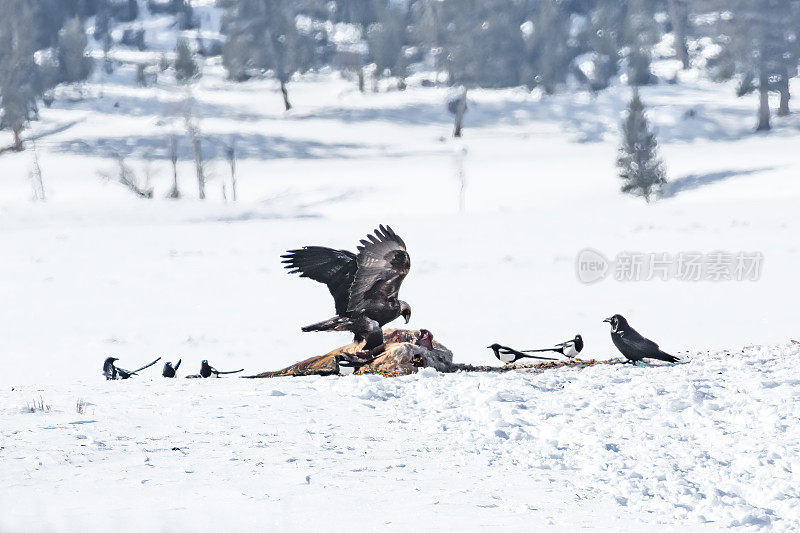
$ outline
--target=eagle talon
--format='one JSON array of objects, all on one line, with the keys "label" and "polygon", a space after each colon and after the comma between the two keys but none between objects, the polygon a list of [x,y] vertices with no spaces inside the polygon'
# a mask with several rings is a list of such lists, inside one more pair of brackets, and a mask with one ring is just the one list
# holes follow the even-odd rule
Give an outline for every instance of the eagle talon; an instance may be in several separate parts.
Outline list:
[{"label": "eagle talon", "polygon": [[375,348],[368,350],[361,350],[352,354],[341,354],[337,356],[339,358],[339,362],[342,366],[356,368],[371,363],[381,355],[385,349],[385,345],[381,344]]}]

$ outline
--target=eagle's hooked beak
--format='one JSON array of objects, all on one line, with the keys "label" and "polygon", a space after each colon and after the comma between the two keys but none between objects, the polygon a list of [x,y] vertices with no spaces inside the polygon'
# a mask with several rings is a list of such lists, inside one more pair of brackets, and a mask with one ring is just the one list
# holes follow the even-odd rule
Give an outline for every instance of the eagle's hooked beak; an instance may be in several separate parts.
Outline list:
[{"label": "eagle's hooked beak", "polygon": [[405,302],[401,301],[400,303],[401,309],[401,315],[404,319],[406,324],[408,324],[410,320],[411,316],[411,307]]},{"label": "eagle's hooked beak", "polygon": [[608,322],[609,324],[612,320],[612,317],[610,317],[605,319],[604,318],[603,322]]}]

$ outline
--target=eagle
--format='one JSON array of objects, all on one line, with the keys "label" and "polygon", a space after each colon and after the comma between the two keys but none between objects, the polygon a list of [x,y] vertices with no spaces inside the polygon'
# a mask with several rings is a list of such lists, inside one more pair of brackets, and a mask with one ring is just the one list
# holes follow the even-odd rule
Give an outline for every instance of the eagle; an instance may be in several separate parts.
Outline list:
[{"label": "eagle", "polygon": [[327,320],[303,327],[303,332],[318,331],[349,331],[353,333],[356,341],[365,341],[364,350],[370,350],[383,344],[382,326],[402,316],[407,324],[411,316],[411,306],[398,298],[399,289],[410,269],[410,258],[403,240],[388,226],[381,225],[359,243],[357,254],[347,251],[318,246],[305,246],[300,249],[290,250],[281,256],[283,264],[290,274],[298,274],[326,285],[334,299],[336,316]]}]

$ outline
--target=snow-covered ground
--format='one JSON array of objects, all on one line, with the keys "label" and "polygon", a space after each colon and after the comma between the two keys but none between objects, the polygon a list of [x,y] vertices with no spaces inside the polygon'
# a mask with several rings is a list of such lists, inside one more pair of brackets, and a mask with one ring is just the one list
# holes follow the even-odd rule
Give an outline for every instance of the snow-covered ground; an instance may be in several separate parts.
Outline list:
[{"label": "snow-covered ground", "polygon": [[[580,527],[604,531],[711,531],[731,525],[793,531],[800,527],[800,455],[797,363],[800,347],[792,345],[696,355],[685,364],[628,366],[618,364],[530,373],[441,375],[428,368],[413,376],[394,379],[371,376],[288,378],[269,380],[130,380],[125,382],[83,381],[60,386],[25,386],[0,390],[3,483],[0,489],[2,531],[367,530],[445,529],[474,530],[488,526],[520,530],[573,531]],[[40,398],[48,412],[27,412]],[[82,415],[75,410],[78,401],[86,402]]]},{"label": "snow-covered ground", "polygon": [[[111,77],[97,72],[78,102],[67,88],[34,126],[48,202],[30,202],[33,151],[0,154],[0,517],[0,531],[211,530],[477,529],[482,526],[542,530],[708,531],[728,527],[798,529],[800,358],[800,309],[793,301],[800,292],[798,116],[776,119],[769,135],[753,135],[755,97],[735,99],[732,89],[685,73],[678,84],[644,88],[641,94],[656,128],[671,182],[665,198],[651,205],[620,194],[614,166],[621,114],[630,95],[629,88],[546,97],[521,90],[471,91],[464,138],[453,142],[444,89],[422,88],[359,94],[355,82],[327,72],[306,75],[289,85],[294,110],[285,112],[273,81],[230,84],[212,60],[193,91],[211,174],[206,202],[198,202],[189,145],[181,138],[180,184],[186,200],[164,200],[171,183],[166,138],[182,129],[180,106],[186,95],[166,73],[154,87],[135,88],[135,66],[123,66]],[[413,306],[412,327],[429,329],[465,363],[496,364],[486,346],[494,341],[528,349],[584,335],[587,359],[617,356],[602,319],[616,312],[687,363],[675,365],[604,365],[529,373],[438,375],[429,371],[397,380],[373,377],[194,380],[161,380],[158,366],[127,382],[104,382],[99,370],[105,357],[115,354],[126,369],[159,357],[185,361],[178,374],[195,373],[204,358],[220,369],[272,370],[348,342],[346,334],[301,334],[299,326],[330,317],[333,305],[324,287],[285,274],[278,256],[288,248],[315,243],[350,249],[378,223],[389,223],[407,242],[413,266],[400,295]],[[761,274],[755,281],[603,281],[587,286],[576,276],[576,257],[586,247],[612,258],[621,253],[743,252],[763,255]],[[98,175],[113,172],[118,153],[141,175],[149,168],[157,199],[146,201]],[[237,144],[239,203],[221,201],[228,170],[220,143]],[[119,60],[143,59],[137,52],[116,51]],[[0,132],[0,146],[11,144],[8,132]]]}]

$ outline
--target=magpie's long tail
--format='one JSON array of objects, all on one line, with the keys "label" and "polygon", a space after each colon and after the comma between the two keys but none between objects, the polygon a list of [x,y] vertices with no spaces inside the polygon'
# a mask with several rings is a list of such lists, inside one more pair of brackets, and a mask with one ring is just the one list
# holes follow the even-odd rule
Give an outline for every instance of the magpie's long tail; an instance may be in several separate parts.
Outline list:
[{"label": "magpie's long tail", "polygon": [[182,360],[180,358],[173,368],[176,372],[178,370],[181,364]]},{"label": "magpie's long tail", "polygon": [[549,352],[559,352],[559,348],[549,348],[545,349],[541,349],[521,350],[521,351],[525,353]]},{"label": "magpie's long tail", "polygon": [[243,372],[244,369],[238,369],[240,370],[232,371],[217,371],[216,373],[220,375],[227,374],[232,374],[236,373]]},{"label": "magpie's long tail", "polygon": [[346,317],[335,316],[327,320],[306,326],[301,328],[303,332],[322,331],[348,331],[349,319]]},{"label": "magpie's long tail", "polygon": [[659,350],[656,354],[653,354],[646,356],[647,358],[660,360],[668,362],[677,362],[681,360],[674,356]]},{"label": "magpie's long tail", "polygon": [[137,373],[140,371],[150,367],[154,365],[159,361],[160,361],[161,357],[158,357],[157,359],[150,363],[146,365],[131,372],[133,374]]},{"label": "magpie's long tail", "polygon": [[557,359],[539,356],[530,355],[526,353],[521,352],[508,347],[503,347],[503,351],[506,351],[515,355],[519,357],[532,358],[537,359],[555,361],[559,359]]}]

